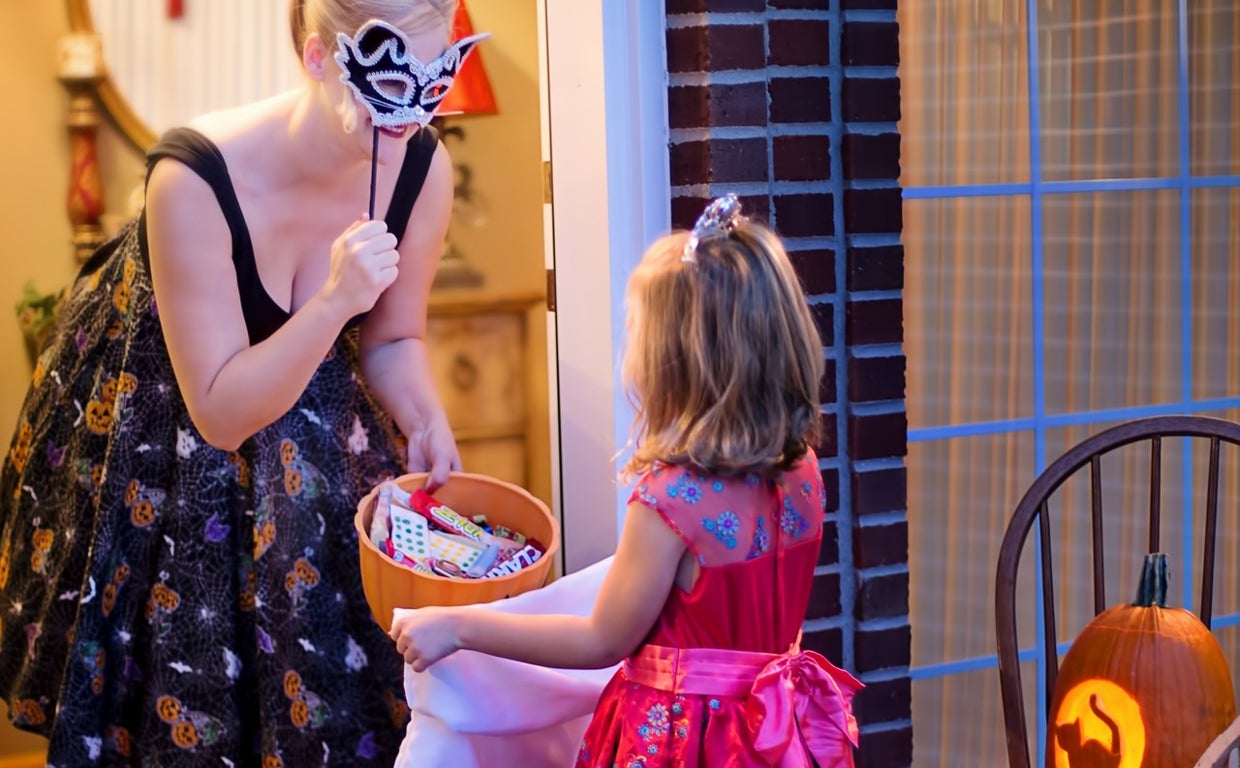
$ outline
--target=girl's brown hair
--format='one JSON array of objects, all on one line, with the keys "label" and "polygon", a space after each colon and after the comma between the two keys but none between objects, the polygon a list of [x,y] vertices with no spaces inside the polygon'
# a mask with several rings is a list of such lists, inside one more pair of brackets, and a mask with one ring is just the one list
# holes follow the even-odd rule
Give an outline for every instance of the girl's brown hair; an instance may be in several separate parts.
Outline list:
[{"label": "girl's brown hair", "polygon": [[819,387],[825,365],[822,343],[799,282],[780,239],[764,225],[743,220],[727,233],[703,239],[686,259],[687,232],[672,233],[653,244],[631,276],[628,289],[628,342],[622,372],[636,413],[633,432],[633,455],[622,471],[628,477],[646,472],[656,462],[692,466],[707,474],[775,476],[793,466],[820,437]]},{"label": "girl's brown hair", "polygon": [[440,24],[445,32],[445,46],[451,33],[458,0],[290,0],[290,31],[295,52],[300,56],[309,33],[317,32],[330,49],[334,49],[337,32],[352,35],[368,20],[381,19],[407,32],[421,30]]}]

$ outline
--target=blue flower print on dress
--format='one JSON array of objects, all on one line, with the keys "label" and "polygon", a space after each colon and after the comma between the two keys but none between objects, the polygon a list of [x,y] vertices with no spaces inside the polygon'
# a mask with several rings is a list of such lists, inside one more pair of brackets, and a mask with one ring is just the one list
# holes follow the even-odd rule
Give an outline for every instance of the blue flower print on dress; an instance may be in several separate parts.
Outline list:
[{"label": "blue flower print on dress", "polygon": [[647,721],[651,727],[653,733],[657,735],[662,735],[667,732],[669,724],[669,715],[668,708],[662,704],[656,704],[647,711]]},{"label": "blue flower print on dress", "polygon": [[685,471],[674,483],[667,486],[667,495],[672,498],[679,498],[688,504],[695,504],[702,499],[702,487],[698,480],[695,480],[692,474]]},{"label": "blue flower print on dress", "polygon": [[813,502],[813,488],[810,482],[806,481],[801,484],[800,491],[801,495],[809,502]]},{"label": "blue flower print on dress", "polygon": [[712,483],[712,490],[716,493],[722,493],[725,489],[725,485],[723,481],[719,479],[715,479]]},{"label": "blue flower print on dress", "polygon": [[728,549],[734,549],[737,544],[737,535],[740,525],[740,521],[736,514],[730,511],[724,511],[717,517],[713,519],[707,518],[701,521],[704,528],[727,546]]},{"label": "blue flower print on dress", "polygon": [[657,508],[658,502],[654,495],[650,493],[646,484],[643,484],[637,488],[637,495],[640,500],[647,505],[653,508]]},{"label": "blue flower print on dress", "polygon": [[754,559],[761,556],[769,551],[769,535],[765,527],[765,516],[760,516],[756,518],[753,539],[750,550],[747,555],[747,559]]},{"label": "blue flower print on dress", "polygon": [[808,529],[808,521],[794,508],[791,498],[785,497],[783,503],[783,509],[780,521],[780,527],[783,532],[787,534],[795,537],[799,536]]}]

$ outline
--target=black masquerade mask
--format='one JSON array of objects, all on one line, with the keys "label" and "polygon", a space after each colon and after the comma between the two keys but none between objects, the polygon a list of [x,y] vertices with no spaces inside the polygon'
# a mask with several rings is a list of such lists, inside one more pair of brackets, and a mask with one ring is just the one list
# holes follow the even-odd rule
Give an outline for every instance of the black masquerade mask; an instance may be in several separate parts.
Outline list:
[{"label": "black masquerade mask", "polygon": [[380,20],[371,20],[362,25],[352,38],[342,33],[338,34],[335,59],[342,70],[341,81],[346,83],[367,108],[375,128],[401,128],[413,124],[423,127],[433,118],[437,107],[447,94],[465,58],[477,43],[488,37],[489,33],[478,34],[456,41],[439,56],[424,64],[414,56],[408,39],[402,31]]}]

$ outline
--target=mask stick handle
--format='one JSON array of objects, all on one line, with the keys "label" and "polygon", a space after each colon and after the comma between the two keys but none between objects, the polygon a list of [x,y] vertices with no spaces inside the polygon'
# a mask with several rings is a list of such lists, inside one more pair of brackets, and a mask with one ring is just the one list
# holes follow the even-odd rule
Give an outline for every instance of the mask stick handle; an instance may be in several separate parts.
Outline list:
[{"label": "mask stick handle", "polygon": [[377,160],[379,133],[378,127],[373,127],[372,152],[372,161],[370,183],[370,192],[368,212],[370,220],[374,220],[375,210]]}]

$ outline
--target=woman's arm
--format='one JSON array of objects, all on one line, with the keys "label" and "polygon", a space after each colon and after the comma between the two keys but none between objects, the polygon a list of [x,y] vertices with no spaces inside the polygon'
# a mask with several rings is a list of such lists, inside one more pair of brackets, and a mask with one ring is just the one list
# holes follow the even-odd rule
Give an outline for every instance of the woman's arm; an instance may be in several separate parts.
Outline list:
[{"label": "woman's arm", "polygon": [[428,608],[405,613],[395,620],[390,631],[398,650],[417,672],[457,650],[471,650],[543,666],[562,668],[599,668],[613,665],[631,654],[647,636],[665,605],[686,549],[685,544],[654,510],[635,502],[629,505],[617,552],[589,617],[558,615],[518,615],[468,608]]},{"label": "woman's arm", "polygon": [[368,386],[409,442],[408,467],[410,471],[431,470],[431,490],[446,480],[449,471],[461,468],[456,446],[431,374],[425,343],[429,295],[447,232],[453,199],[453,171],[447,151],[441,143],[435,150],[423,188],[413,208],[407,229],[398,249],[400,256],[400,274],[393,286],[381,296],[363,324],[361,339],[361,365]]},{"label": "woman's arm", "polygon": [[395,278],[395,241],[382,222],[355,222],[332,246],[332,273],[326,285],[269,338],[251,347],[243,314],[232,257],[231,232],[210,186],[188,167],[167,158],[153,168],[147,188],[146,217],[152,281],[170,359],[191,418],[207,443],[229,451],[288,411],[299,398],[349,317],[368,309],[381,290]]}]

